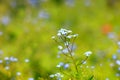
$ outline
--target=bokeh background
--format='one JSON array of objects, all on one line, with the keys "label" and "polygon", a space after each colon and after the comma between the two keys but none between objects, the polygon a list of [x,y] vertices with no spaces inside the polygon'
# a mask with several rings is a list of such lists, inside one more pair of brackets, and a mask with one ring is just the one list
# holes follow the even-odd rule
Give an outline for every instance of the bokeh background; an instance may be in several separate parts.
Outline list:
[{"label": "bokeh background", "polygon": [[[93,53],[89,60],[88,64],[95,67],[93,72],[95,76],[95,80],[120,80],[120,52],[119,48],[120,44],[119,42],[120,38],[120,0],[0,0],[0,80],[27,80],[31,78],[33,78],[36,80],[49,80],[49,75],[52,73],[56,72],[56,66],[60,59],[56,58],[58,50],[57,48],[57,44],[51,39],[51,36],[56,35],[58,30],[61,28],[64,28],[72,30],[74,34],[75,33],[79,34],[79,36],[76,41],[76,47],[77,45],[76,54],[81,57],[85,51],[91,50]],[[8,61],[10,60],[14,60],[12,62]]]}]

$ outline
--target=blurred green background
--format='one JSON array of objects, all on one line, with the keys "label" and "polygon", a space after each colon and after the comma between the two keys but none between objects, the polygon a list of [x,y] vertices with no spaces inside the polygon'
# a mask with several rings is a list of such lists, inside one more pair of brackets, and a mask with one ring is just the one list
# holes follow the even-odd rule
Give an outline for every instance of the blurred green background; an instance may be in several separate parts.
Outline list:
[{"label": "blurred green background", "polygon": [[[75,54],[81,57],[82,57],[84,52],[88,50],[92,50],[93,54],[89,59],[89,63],[88,64],[92,66],[95,66],[94,72],[95,80],[120,80],[120,62],[116,65],[116,60],[120,60],[119,46],[117,44],[120,38],[120,31],[119,33],[120,27],[120,0],[0,0],[0,62],[0,76],[0,80],[26,80],[31,77],[32,77],[36,80],[49,80],[49,75],[52,73],[56,72],[56,64],[61,60],[56,58],[58,50],[57,49],[57,45],[52,39],[51,41],[51,36],[56,35],[58,30],[61,28],[64,28],[72,30],[74,34],[75,33],[79,34],[79,36],[76,41],[77,49]],[[4,61],[6,57],[10,58],[11,56],[17,58],[18,60],[17,62],[13,62],[8,64]],[[21,72],[21,76],[16,76],[16,72]],[[116,59],[112,59],[113,55],[115,55],[118,57]],[[6,70],[6,66],[9,66],[9,70]],[[29,61],[27,62],[24,60],[28,59]]]}]

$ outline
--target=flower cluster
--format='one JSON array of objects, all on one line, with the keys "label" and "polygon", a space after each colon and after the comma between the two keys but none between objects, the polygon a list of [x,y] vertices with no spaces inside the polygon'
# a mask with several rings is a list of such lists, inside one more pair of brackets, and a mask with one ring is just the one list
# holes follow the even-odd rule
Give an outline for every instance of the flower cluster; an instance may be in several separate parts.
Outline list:
[{"label": "flower cluster", "polygon": [[61,78],[64,76],[60,73],[54,73],[56,74],[52,74],[51,73],[50,78],[56,78],[58,80],[63,80]]},{"label": "flower cluster", "polygon": [[65,69],[69,68],[69,64],[67,63],[61,62],[55,67],[59,68],[63,68]]},{"label": "flower cluster", "polygon": [[[1,51],[0,49],[0,65],[2,65],[5,70],[9,72],[10,71],[13,69],[12,67],[16,68],[17,65],[14,64],[19,63],[19,59],[17,57],[11,56],[10,57],[6,56],[3,58],[2,59],[3,53],[2,49]],[[16,72],[16,76],[20,76],[18,77],[22,76],[22,72],[18,71]],[[27,63],[29,62],[29,59],[27,58],[23,61]],[[34,78],[30,78],[27,80],[34,80]],[[12,79],[16,77],[12,77],[11,79]],[[15,66],[14,67],[14,65],[15,65]],[[12,72],[11,73],[12,75]]]},{"label": "flower cluster", "polygon": [[[74,55],[74,52],[72,51],[74,51],[76,47],[74,43],[74,41],[78,35],[79,34],[72,34],[72,31],[70,30],[64,29],[62,28],[58,31],[57,36],[52,36],[52,39],[56,41],[59,45],[58,45],[59,52],[58,53],[58,57],[60,57],[60,54],[65,54],[70,55],[68,56],[73,55]],[[71,54],[66,54],[68,53],[69,53]],[[59,44],[59,43],[60,43],[61,44]]]},{"label": "flower cluster", "polygon": [[70,39],[78,36],[78,34],[73,34],[75,35],[70,34],[73,32],[71,30],[67,30],[62,28],[62,29],[59,30],[57,34],[58,37],[62,37]]},{"label": "flower cluster", "polygon": [[[73,70],[72,69],[73,66],[75,70],[75,73],[79,75],[79,71],[81,69],[79,69],[81,64],[84,64],[88,58],[92,53],[93,52],[89,51],[85,52],[85,54],[86,58],[84,60],[80,61],[76,59],[74,51],[76,49],[75,40],[77,38],[78,34],[73,34],[71,30],[69,30],[61,28],[62,29],[58,30],[58,32],[56,36],[52,36],[52,39],[56,41],[55,42],[58,44],[58,48],[59,52],[58,50],[58,56],[56,57],[60,58],[63,54],[65,60],[67,61],[61,62],[59,64],[58,63],[56,67],[60,70],[60,72],[66,75],[69,75],[63,72],[65,72],[69,70]],[[60,80],[62,79],[60,78],[64,77],[59,74],[61,73],[56,73],[58,74],[54,74],[50,75],[51,78],[55,78],[56,75],[58,77],[55,79]],[[73,75],[68,76],[70,77]],[[72,74],[71,72],[70,74]],[[58,79],[59,78],[61,79]]]},{"label": "flower cluster", "polygon": [[[62,28],[62,29],[59,30],[57,34],[57,36],[64,40],[67,39],[69,39],[74,38],[78,36],[78,34],[73,34],[72,36],[72,31],[71,30],[67,30]],[[53,36],[52,35],[52,39],[55,39],[57,37]]]}]

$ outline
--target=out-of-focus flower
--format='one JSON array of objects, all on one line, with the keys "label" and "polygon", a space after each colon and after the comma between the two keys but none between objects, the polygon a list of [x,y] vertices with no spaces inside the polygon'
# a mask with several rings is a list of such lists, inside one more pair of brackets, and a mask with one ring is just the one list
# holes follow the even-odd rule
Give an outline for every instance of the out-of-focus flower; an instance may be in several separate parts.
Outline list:
[{"label": "out-of-focus flower", "polygon": [[111,57],[114,59],[117,59],[117,56],[115,54]]},{"label": "out-of-focus flower", "polygon": [[0,60],[0,64],[3,63],[3,60]]},{"label": "out-of-focus flower", "polygon": [[96,66],[91,66],[91,69],[94,69],[95,67]]},{"label": "out-of-focus flower", "polygon": [[64,53],[68,53],[68,49],[66,48],[61,51]]},{"label": "out-of-focus flower", "polygon": [[9,60],[9,57],[5,57],[4,60],[7,60],[5,61]]},{"label": "out-of-focus flower", "polygon": [[69,64],[65,64],[64,66],[64,70],[65,69],[69,68],[70,65]]},{"label": "out-of-focus flower", "polygon": [[63,48],[63,47],[59,45],[58,48],[60,50],[64,49]]},{"label": "out-of-focus flower", "polygon": [[74,7],[75,3],[75,0],[65,0],[65,5],[66,5],[70,7]]},{"label": "out-of-focus flower", "polygon": [[112,26],[110,24],[106,24],[104,25],[103,25],[102,29],[102,33],[105,34],[107,34],[112,31]]},{"label": "out-of-focus flower", "polygon": [[40,11],[38,14],[38,17],[41,19],[49,19],[49,15],[48,12],[44,11]]},{"label": "out-of-focus flower", "polygon": [[88,51],[84,53],[86,56],[89,56],[93,53],[90,51]]},{"label": "out-of-focus flower", "polygon": [[109,32],[108,34],[108,38],[112,39],[116,39],[116,34],[113,32]]},{"label": "out-of-focus flower", "polygon": [[8,66],[6,66],[5,69],[8,70],[11,68]]},{"label": "out-of-focus flower", "polygon": [[54,74],[52,74],[51,73],[50,78],[53,78],[54,76]]},{"label": "out-of-focus flower", "polygon": [[61,78],[64,76],[60,73],[54,73],[56,74],[52,74],[48,77],[52,78],[56,77],[57,80],[63,80]]},{"label": "out-of-focus flower", "polygon": [[1,24],[8,25],[10,21],[10,20],[9,16],[3,16],[1,22],[3,23]]},{"label": "out-of-focus flower", "polygon": [[107,80],[109,80],[109,78],[104,79]]},{"label": "out-of-focus flower", "polygon": [[28,78],[28,80],[34,80],[34,78]]},{"label": "out-of-focus flower", "polygon": [[29,61],[29,59],[25,59],[25,62],[28,63]]},{"label": "out-of-focus flower", "polygon": [[21,75],[21,72],[17,72],[16,75],[19,76]]},{"label": "out-of-focus flower", "polygon": [[61,28],[58,32],[58,34],[62,34],[58,36],[64,35],[65,37],[68,33],[69,34],[73,32],[70,30],[65,29]]},{"label": "out-of-focus flower", "polygon": [[116,73],[116,76],[119,77],[120,75],[120,73]]},{"label": "out-of-focus flower", "polygon": [[120,41],[117,42],[118,46],[120,46]]},{"label": "out-of-focus flower", "polygon": [[52,39],[55,39],[55,36],[52,36]]},{"label": "out-of-focus flower", "polygon": [[54,75],[58,78],[60,78],[64,76],[59,73],[57,73]]},{"label": "out-of-focus flower", "polygon": [[118,67],[119,72],[120,71],[120,67]]},{"label": "out-of-focus flower", "polygon": [[79,34],[74,34],[73,37],[77,37],[78,35]]},{"label": "out-of-focus flower", "polygon": [[86,64],[88,62],[84,61],[83,64]]},{"label": "out-of-focus flower", "polygon": [[116,64],[120,65],[120,60],[116,60]]},{"label": "out-of-focus flower", "polygon": [[62,66],[58,64],[56,67],[59,68]]},{"label": "out-of-focus flower", "polygon": [[55,67],[59,68],[63,66],[64,64],[65,63],[61,62]]},{"label": "out-of-focus flower", "polygon": [[37,5],[39,2],[39,0],[28,0],[28,3],[32,5],[33,6],[37,6]]},{"label": "out-of-focus flower", "polygon": [[18,61],[18,59],[14,57],[10,57],[9,59],[11,60],[9,61],[16,62]]}]

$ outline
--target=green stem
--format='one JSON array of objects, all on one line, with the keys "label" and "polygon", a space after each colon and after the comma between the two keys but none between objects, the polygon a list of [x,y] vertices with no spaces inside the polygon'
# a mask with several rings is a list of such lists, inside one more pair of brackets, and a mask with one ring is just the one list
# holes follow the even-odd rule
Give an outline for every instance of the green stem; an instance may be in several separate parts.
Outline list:
[{"label": "green stem", "polygon": [[81,63],[77,64],[77,66],[82,64],[88,59],[88,55]]},{"label": "green stem", "polygon": [[72,51],[71,53],[72,50],[70,50],[68,45],[66,45],[67,48],[69,53],[72,60],[77,73],[78,73],[78,68],[76,64],[75,60],[72,55]]}]

